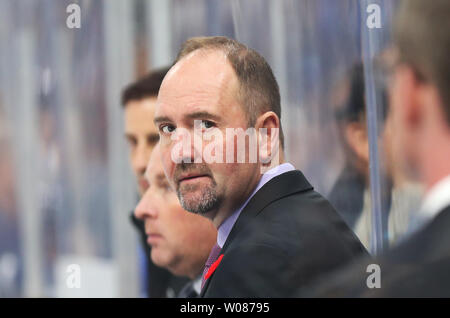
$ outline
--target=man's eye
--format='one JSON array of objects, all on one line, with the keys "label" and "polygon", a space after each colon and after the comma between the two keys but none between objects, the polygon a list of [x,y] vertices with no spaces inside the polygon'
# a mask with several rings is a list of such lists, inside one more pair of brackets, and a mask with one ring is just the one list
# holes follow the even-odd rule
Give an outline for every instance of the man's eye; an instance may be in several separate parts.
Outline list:
[{"label": "man's eye", "polygon": [[207,129],[211,128],[215,126],[215,123],[211,121],[206,120],[202,120],[201,125],[202,128]]},{"label": "man's eye", "polygon": [[175,129],[175,127],[171,125],[162,125],[160,128],[160,129],[163,133],[168,134],[172,133]]}]

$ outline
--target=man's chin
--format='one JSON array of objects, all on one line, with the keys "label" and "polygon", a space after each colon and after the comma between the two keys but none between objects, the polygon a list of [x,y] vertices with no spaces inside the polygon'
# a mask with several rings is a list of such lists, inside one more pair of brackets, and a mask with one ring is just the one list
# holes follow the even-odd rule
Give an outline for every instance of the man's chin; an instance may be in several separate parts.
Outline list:
[{"label": "man's chin", "polygon": [[181,194],[179,198],[180,203],[183,209],[191,213],[197,214],[208,218],[212,218],[212,216],[215,212],[217,205],[217,200],[205,200],[205,197],[201,195]]},{"label": "man's chin", "polygon": [[170,257],[167,255],[163,255],[165,254],[155,248],[152,247],[151,258],[152,262],[156,265],[160,267],[167,268],[168,266],[171,262]]},{"label": "man's chin", "polygon": [[184,210],[185,210],[190,213],[195,214],[209,218],[213,219],[212,218],[215,213],[214,212],[210,210],[206,211],[201,207],[195,204],[189,204],[188,202],[182,201],[181,200],[182,203],[181,204]]},{"label": "man's chin", "polygon": [[201,216],[211,220],[212,221],[215,217],[217,214],[218,213],[214,210],[209,210],[211,211],[205,211],[207,212],[202,211],[190,212]]}]

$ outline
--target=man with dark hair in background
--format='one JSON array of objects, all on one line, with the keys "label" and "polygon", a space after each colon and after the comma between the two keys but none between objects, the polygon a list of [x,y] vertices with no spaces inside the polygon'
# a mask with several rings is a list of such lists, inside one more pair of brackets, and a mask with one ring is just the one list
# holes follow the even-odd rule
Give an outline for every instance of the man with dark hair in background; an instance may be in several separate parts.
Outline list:
[{"label": "man with dark hair in background", "polygon": [[[332,204],[352,229],[355,229],[357,222],[361,215],[363,208],[364,193],[369,181],[369,150],[366,119],[366,114],[364,72],[363,63],[356,63],[350,70],[346,78],[338,83],[338,90],[339,94],[335,94],[333,102],[341,141],[345,160],[344,167],[329,194],[328,198]],[[383,100],[382,104],[387,104]]]},{"label": "man with dark hair in background", "polygon": [[[344,154],[345,162],[343,169],[327,197],[369,251],[371,244],[372,220],[371,193],[369,185],[369,138],[367,128],[367,117],[365,97],[364,65],[360,62],[353,65],[345,79],[338,83],[338,94],[334,94],[334,107]],[[381,70],[381,58],[387,59],[388,51],[384,55],[377,58],[374,63],[374,84],[376,92],[379,124],[379,154],[381,177],[381,197],[382,224],[385,236],[383,240],[386,248],[395,244],[404,237],[407,232],[412,213],[414,212],[421,195],[421,188],[417,185],[406,180],[396,173],[392,166],[392,121],[389,115],[386,85]]]},{"label": "man with dark hair in background", "polygon": [[[148,187],[147,181],[145,177],[145,173],[150,156],[159,139],[159,134],[153,122],[156,100],[161,83],[169,68],[165,68],[152,72],[143,78],[125,88],[122,94],[122,104],[124,108],[125,122],[125,135],[129,145],[129,149],[130,161],[138,183],[139,197],[143,195]],[[151,258],[151,248],[147,242],[147,235],[145,231],[144,222],[136,218],[132,211],[130,216],[132,221],[139,233],[142,243],[142,248],[145,253],[145,257],[141,255],[141,263],[144,263],[145,273],[142,274],[145,278],[147,297],[175,297],[179,292],[191,279],[184,277],[179,277],[172,274],[166,269],[155,265]]]},{"label": "man with dark hair in background", "polygon": [[132,167],[137,179],[139,194],[142,195],[148,186],[144,175],[152,150],[159,140],[159,134],[155,126],[151,124],[153,122],[156,100],[161,83],[169,68],[163,68],[152,72],[141,79],[131,84],[124,89],[121,102],[124,108],[125,122],[125,134],[130,150],[129,154]]}]

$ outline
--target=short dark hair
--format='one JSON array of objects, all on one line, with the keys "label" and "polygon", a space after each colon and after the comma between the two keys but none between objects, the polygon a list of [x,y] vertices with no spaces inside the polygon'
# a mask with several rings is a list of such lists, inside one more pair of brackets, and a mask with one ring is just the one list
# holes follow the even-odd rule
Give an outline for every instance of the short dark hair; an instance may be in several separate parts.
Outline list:
[{"label": "short dark hair", "polygon": [[130,101],[136,101],[141,100],[145,98],[155,97],[157,96],[162,82],[170,67],[167,67],[155,70],[144,77],[133,83],[132,83],[125,88],[122,93],[121,103],[124,108]]},{"label": "short dark hair", "polygon": [[[343,105],[339,105],[340,107],[335,113],[337,120],[349,123],[365,121],[366,119],[366,99],[365,95],[366,91],[366,84],[364,78],[364,66],[362,62],[357,62],[350,68],[346,79],[349,84],[349,93]],[[384,123],[386,119],[388,111],[388,103],[386,83],[380,69],[380,62],[374,61],[373,64],[373,74],[375,94],[379,99],[377,100],[378,104],[378,113],[380,122]]]},{"label": "short dark hair", "polygon": [[395,20],[394,33],[394,42],[399,54],[399,62],[407,64],[413,69],[420,80],[427,81],[436,86],[444,106],[444,111],[446,115],[448,124],[450,125],[450,61],[449,57],[450,47],[450,0],[435,0],[431,1],[415,0],[403,1],[398,14]]},{"label": "short dark hair", "polygon": [[244,107],[249,126],[254,126],[258,116],[267,111],[272,111],[277,115],[280,120],[280,124],[279,135],[281,147],[284,148],[284,138],[281,126],[281,111],[279,87],[271,68],[264,58],[254,50],[235,40],[221,36],[215,36],[213,37],[197,37],[191,38],[184,42],[176,58],[175,63],[196,50],[216,50],[221,51],[226,54],[227,58],[236,74],[240,86],[238,96]]}]

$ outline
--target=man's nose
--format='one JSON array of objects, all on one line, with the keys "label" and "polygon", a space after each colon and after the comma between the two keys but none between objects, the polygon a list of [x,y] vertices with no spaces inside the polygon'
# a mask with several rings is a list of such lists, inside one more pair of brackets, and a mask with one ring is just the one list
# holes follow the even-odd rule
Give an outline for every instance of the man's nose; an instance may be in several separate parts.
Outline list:
[{"label": "man's nose", "polygon": [[137,149],[137,151],[134,164],[136,169],[138,173],[142,175],[144,174],[149,160],[150,154],[148,150],[141,146]]},{"label": "man's nose", "polygon": [[179,129],[175,138],[176,142],[171,144],[170,150],[171,154],[171,158],[173,162],[178,164],[182,163],[201,163],[203,158],[202,159],[203,141],[203,136],[194,130],[193,132],[187,129]]},{"label": "man's nose", "polygon": [[151,196],[150,190],[147,190],[142,197],[135,209],[134,213],[136,218],[143,220],[146,218],[151,217],[155,218],[158,214],[157,210],[152,199],[152,194]]}]

